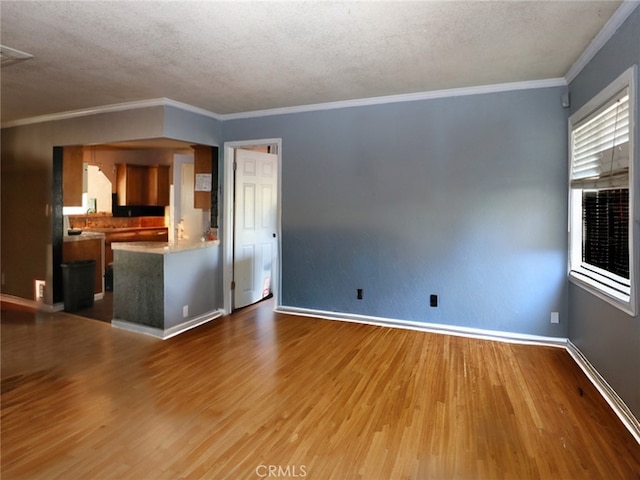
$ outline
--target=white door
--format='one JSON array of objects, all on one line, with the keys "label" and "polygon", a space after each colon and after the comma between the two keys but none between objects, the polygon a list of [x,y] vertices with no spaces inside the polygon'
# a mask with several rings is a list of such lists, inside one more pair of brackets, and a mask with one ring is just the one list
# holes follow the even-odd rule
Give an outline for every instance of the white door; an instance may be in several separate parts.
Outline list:
[{"label": "white door", "polygon": [[252,304],[268,296],[271,292],[277,253],[276,227],[277,211],[277,155],[248,150],[235,149],[236,168],[235,175],[235,197],[234,254],[234,309]]}]

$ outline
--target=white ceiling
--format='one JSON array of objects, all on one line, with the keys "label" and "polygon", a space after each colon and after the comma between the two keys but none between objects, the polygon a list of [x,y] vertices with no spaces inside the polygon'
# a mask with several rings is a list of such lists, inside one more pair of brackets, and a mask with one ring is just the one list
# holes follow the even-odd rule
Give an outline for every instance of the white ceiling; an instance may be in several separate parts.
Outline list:
[{"label": "white ceiling", "polygon": [[0,1],[0,44],[34,55],[32,59],[1,69],[1,118],[3,123],[48,114],[163,97],[221,114],[456,88],[564,77],[620,5],[620,1],[565,1],[277,2],[236,2],[48,1]]}]

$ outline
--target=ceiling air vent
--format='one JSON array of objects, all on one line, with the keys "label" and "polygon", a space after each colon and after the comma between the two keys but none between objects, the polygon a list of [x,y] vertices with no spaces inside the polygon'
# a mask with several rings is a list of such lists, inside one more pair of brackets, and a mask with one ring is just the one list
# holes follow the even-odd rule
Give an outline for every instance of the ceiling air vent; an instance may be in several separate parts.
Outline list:
[{"label": "ceiling air vent", "polygon": [[0,45],[0,67],[5,67],[17,63],[31,59],[33,55],[11,48],[7,47],[3,45]]}]

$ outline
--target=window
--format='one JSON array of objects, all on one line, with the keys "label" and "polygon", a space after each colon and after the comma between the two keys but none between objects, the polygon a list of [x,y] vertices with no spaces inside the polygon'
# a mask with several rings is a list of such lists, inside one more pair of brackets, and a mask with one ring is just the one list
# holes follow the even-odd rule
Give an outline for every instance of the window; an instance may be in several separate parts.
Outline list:
[{"label": "window", "polygon": [[638,184],[634,167],[633,143],[635,99],[635,67],[626,72],[572,116],[569,120],[570,170],[569,233],[569,274],[570,280],[632,315],[637,312],[634,262],[634,244],[633,240],[634,216],[634,185]]}]

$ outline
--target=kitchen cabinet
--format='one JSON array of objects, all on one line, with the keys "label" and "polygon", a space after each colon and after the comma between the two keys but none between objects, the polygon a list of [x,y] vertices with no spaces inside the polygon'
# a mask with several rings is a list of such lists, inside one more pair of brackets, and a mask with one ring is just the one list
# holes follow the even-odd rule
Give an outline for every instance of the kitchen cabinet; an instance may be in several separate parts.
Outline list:
[{"label": "kitchen cabinet", "polygon": [[211,188],[208,190],[198,190],[198,175],[212,175],[212,148],[208,146],[198,145],[191,146],[194,150],[194,176],[195,174],[194,184],[196,189],[194,192],[194,208],[210,210],[211,202]]},{"label": "kitchen cabinet", "polygon": [[63,178],[63,206],[82,206],[83,184],[83,146],[63,147],[63,166],[62,170]]},{"label": "kitchen cabinet", "polygon": [[94,285],[94,293],[98,298],[102,298],[104,291],[105,251],[105,238],[104,234],[91,232],[82,232],[82,235],[72,236],[64,236],[62,259],[63,263],[67,263],[88,260],[95,260]]},{"label": "kitchen cabinet", "polygon": [[123,206],[144,205],[146,201],[146,182],[147,171],[146,166],[126,164],[118,164],[117,169],[117,189],[118,205]]},{"label": "kitchen cabinet", "polygon": [[[201,145],[192,145],[194,152],[194,184],[195,188],[194,193],[194,208],[206,210],[209,210],[211,218],[210,225],[216,229],[218,226],[218,186],[219,182],[218,175],[218,147],[214,147]],[[198,175],[208,175],[210,179],[207,186],[199,185]]]},{"label": "kitchen cabinet", "polygon": [[143,205],[164,206],[169,205],[170,201],[169,196],[170,187],[169,172],[169,166],[157,165],[151,166],[127,164],[118,164],[117,169],[117,194],[119,206],[139,206]]},{"label": "kitchen cabinet", "polygon": [[170,193],[169,166],[157,165],[148,167],[148,178],[147,205],[165,206],[170,204]]}]

